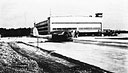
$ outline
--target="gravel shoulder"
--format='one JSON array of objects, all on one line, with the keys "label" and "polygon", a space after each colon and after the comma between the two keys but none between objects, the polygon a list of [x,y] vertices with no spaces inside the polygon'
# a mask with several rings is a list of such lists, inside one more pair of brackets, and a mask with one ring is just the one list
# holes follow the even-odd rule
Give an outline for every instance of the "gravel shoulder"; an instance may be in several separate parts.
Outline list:
[{"label": "gravel shoulder", "polygon": [[6,43],[0,43],[0,73],[39,73],[39,67],[36,61],[32,60],[33,59],[28,59],[28,58],[23,56],[19,54],[15,51]]}]

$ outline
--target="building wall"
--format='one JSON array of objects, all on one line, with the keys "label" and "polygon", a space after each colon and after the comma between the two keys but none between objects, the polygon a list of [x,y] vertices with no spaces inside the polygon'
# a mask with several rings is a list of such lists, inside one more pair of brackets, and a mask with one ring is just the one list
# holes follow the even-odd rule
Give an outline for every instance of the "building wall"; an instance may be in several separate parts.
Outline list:
[{"label": "building wall", "polygon": [[102,18],[94,17],[51,17],[50,20],[50,31],[61,30],[68,30],[66,29],[71,30],[77,29],[79,32],[97,32],[102,30]]},{"label": "building wall", "polygon": [[60,30],[78,30],[80,32],[97,32],[102,31],[102,18],[96,17],[52,17],[54,16],[50,17],[46,20],[38,23],[34,26],[38,29],[39,34],[48,34],[53,31]]},{"label": "building wall", "polygon": [[40,35],[47,34],[48,34],[49,31],[50,33],[49,28],[49,20],[45,20],[45,21],[40,22],[36,24],[35,25],[35,26],[37,29]]}]

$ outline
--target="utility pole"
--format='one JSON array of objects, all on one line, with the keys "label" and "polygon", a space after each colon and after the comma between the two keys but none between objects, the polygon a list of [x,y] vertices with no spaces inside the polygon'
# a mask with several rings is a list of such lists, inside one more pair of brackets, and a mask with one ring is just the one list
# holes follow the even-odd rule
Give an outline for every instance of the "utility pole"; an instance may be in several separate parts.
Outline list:
[{"label": "utility pole", "polygon": [[39,38],[37,36],[37,47],[39,47]]},{"label": "utility pole", "polygon": [[51,13],[51,7],[50,10],[50,18],[52,14]]},{"label": "utility pole", "polygon": [[26,26],[27,19],[26,16],[26,12],[24,12],[24,16],[25,22],[24,22]]}]

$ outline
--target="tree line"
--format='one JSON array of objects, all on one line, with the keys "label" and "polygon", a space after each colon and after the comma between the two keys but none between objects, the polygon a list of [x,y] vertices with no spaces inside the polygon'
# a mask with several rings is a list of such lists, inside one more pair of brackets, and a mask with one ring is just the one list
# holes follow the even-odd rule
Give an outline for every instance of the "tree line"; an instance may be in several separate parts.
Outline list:
[{"label": "tree line", "polygon": [[[31,36],[32,33],[32,28],[29,27],[29,28],[17,28],[18,29],[10,28],[10,29],[6,29],[6,28],[0,28],[0,35],[1,35],[1,37],[22,37],[22,36]],[[102,32],[101,33],[104,34],[104,36],[117,36],[118,34],[121,34],[121,33],[128,33],[128,31],[125,30],[111,30],[111,29],[104,29],[104,31]],[[101,34],[99,32],[95,33],[96,35]],[[85,36],[85,34],[88,34],[88,35],[92,33],[85,33],[83,34]],[[94,34],[94,33],[93,34]]]},{"label": "tree line", "polygon": [[31,30],[31,28],[21,28],[13,29],[15,28],[8,29],[4,28],[0,28],[0,33],[1,37],[19,37],[26,36],[30,36]]}]

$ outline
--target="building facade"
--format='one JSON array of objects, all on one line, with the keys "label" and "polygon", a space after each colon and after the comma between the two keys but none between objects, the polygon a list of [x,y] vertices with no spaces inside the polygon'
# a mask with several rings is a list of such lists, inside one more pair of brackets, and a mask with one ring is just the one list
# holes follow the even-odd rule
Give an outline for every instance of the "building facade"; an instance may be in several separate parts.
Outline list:
[{"label": "building facade", "polygon": [[38,31],[38,32],[40,35],[49,34],[50,30],[50,26],[48,25],[50,25],[50,21],[48,17],[48,20],[47,20],[34,24],[34,27],[36,27]]},{"label": "building facade", "polygon": [[80,32],[81,33],[87,33],[91,32],[90,33],[94,32],[98,32],[102,31],[102,25],[103,27],[102,18],[101,16],[99,17],[82,16],[52,16],[50,17],[46,20],[38,23],[34,25],[36,26],[34,27],[37,27],[39,34],[48,34],[53,31],[69,30],[76,30]]}]

